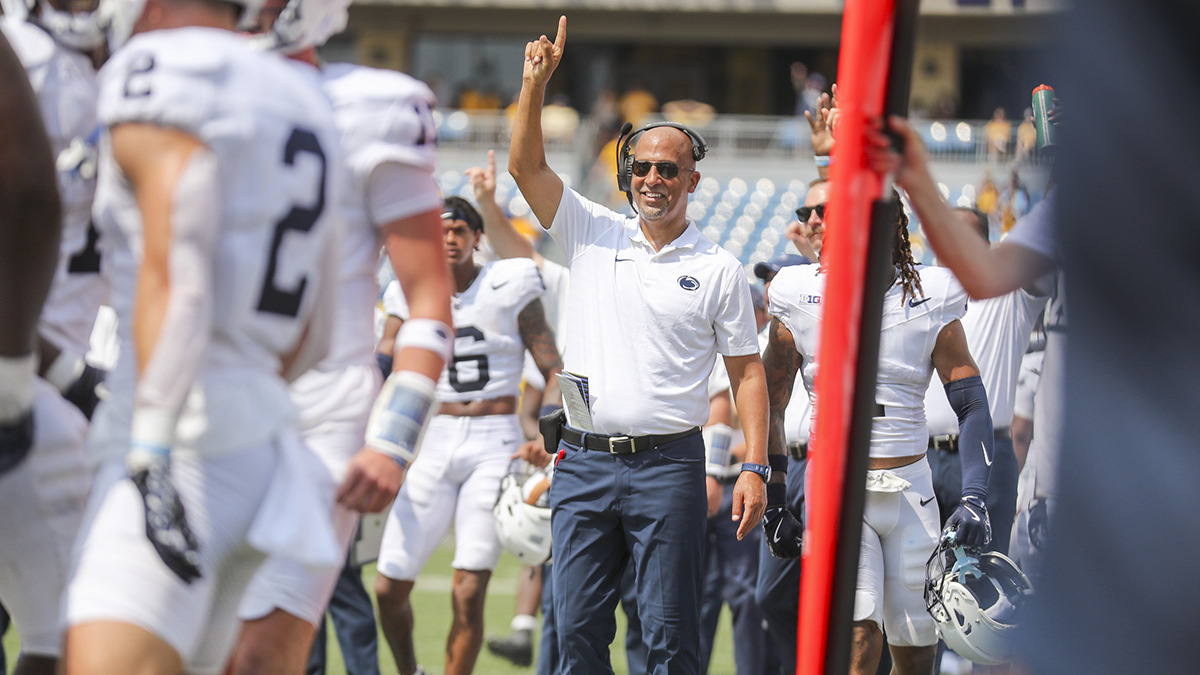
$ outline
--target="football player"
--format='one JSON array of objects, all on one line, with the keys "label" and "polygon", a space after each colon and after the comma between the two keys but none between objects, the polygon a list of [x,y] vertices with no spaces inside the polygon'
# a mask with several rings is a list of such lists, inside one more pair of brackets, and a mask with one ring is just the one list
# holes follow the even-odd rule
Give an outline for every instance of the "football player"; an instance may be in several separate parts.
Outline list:
[{"label": "football player", "polygon": [[237,634],[236,610],[246,585],[267,555],[280,555],[314,567],[338,568],[345,556],[334,531],[333,481],[299,436],[288,383],[325,357],[330,343],[338,251],[335,207],[341,159],[330,104],[310,80],[276,55],[254,51],[234,29],[258,19],[255,0],[102,0],[116,54],[100,72],[99,120],[104,127],[94,218],[107,251],[105,267],[120,328],[121,356],[107,383],[111,396],[97,411],[88,449],[101,463],[75,549],[66,600],[67,633],[64,659],[67,673],[222,673]]},{"label": "football player", "polygon": [[[456,339],[454,357],[438,381],[439,414],[430,425],[420,457],[413,465],[388,518],[381,546],[376,584],[381,623],[401,675],[419,672],[412,640],[413,616],[409,597],[416,577],[453,522],[455,526],[456,547],[452,601],[454,617],[446,652],[446,673],[471,673],[482,642],[484,598],[491,573],[501,552],[492,513],[500,483],[523,436],[516,414],[524,353],[529,350],[547,383],[543,404],[560,404],[556,374],[563,368],[539,299],[546,291],[536,263],[526,258],[498,260],[479,267],[472,256],[483,232],[482,216],[466,200],[449,196],[442,212],[446,254],[457,291],[452,301]],[[391,284],[384,296],[385,311],[406,321],[411,311],[396,284]]]},{"label": "football player", "polygon": [[[383,511],[394,499],[416,447],[411,442],[398,454],[380,430],[378,415],[368,427],[372,406],[390,409],[394,402],[412,400],[431,413],[434,384],[451,352],[450,301],[451,283],[443,252],[440,197],[433,176],[436,132],[432,118],[433,95],[425,85],[402,73],[344,64],[320,64],[315,49],[346,26],[348,0],[294,0],[288,4],[268,2],[262,14],[270,30],[255,40],[291,57],[298,67],[318,76],[332,103],[348,182],[331,206],[339,212],[344,223],[333,339],[328,357],[292,385],[292,398],[299,409],[306,443],[321,459],[334,480],[341,484],[336,511],[337,535],[344,555],[356,532],[360,513]],[[232,674],[297,673],[304,671],[316,628],[323,624],[325,611],[338,579],[338,570],[311,571],[293,560],[274,556],[256,573],[238,612],[244,623],[231,666]],[[372,327],[377,286],[375,268],[381,245],[385,246],[413,313],[399,332],[382,397]],[[419,419],[411,431],[418,434],[426,419]]]},{"label": "football player", "polygon": [[[98,237],[90,216],[96,176],[95,138],[97,86],[94,68],[86,52],[102,45],[104,36],[93,3],[78,3],[65,12],[57,1],[4,2],[5,16],[0,26],[23,64],[36,93],[57,166],[57,184],[61,201],[62,233],[54,279],[39,322],[39,372],[54,388],[39,382],[34,415],[40,432],[29,462],[6,477],[0,509],[0,537],[9,544],[0,546],[0,599],[10,608],[22,638],[22,672],[53,672],[61,649],[60,598],[67,579],[70,549],[83,514],[91,481],[84,449],[88,418],[98,402],[96,388],[104,373],[83,361],[99,306],[108,293],[101,277]],[[62,402],[54,387],[76,406]]]},{"label": "football player", "polygon": [[[966,295],[949,271],[941,268],[919,268],[913,261],[908,241],[907,218],[900,209],[893,241],[894,278],[885,295],[880,360],[854,614],[851,672],[858,675],[874,674],[881,657],[885,630],[896,672],[902,675],[932,674],[937,640],[934,621],[925,608],[922,592],[924,563],[938,545],[940,522],[925,450],[927,443],[923,398],[931,371],[936,370],[959,417],[963,480],[962,498],[946,526],[960,544],[975,548],[986,545],[991,536],[985,503],[993,437],[986,395],[959,321],[966,308]],[[785,267],[773,279],[769,300],[772,319],[765,361],[770,387],[772,444],[783,444],[782,411],[789,402],[796,373],[800,373],[811,398],[816,370],[825,280],[822,265]],[[812,242],[818,254],[828,222],[824,222]],[[769,545],[777,552],[768,527]]]}]

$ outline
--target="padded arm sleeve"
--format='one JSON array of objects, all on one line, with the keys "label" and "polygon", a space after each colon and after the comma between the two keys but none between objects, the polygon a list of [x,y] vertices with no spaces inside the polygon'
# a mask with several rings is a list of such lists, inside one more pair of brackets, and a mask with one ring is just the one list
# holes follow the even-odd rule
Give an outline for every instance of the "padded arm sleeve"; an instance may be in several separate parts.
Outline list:
[{"label": "padded arm sleeve", "polygon": [[986,391],[979,375],[947,383],[944,387],[949,401],[959,420],[959,449],[962,471],[962,496],[973,495],[986,500],[994,447],[993,423],[990,415]]},{"label": "padded arm sleeve", "polygon": [[192,154],[174,189],[171,216],[171,238],[168,267],[170,286],[167,308],[158,337],[144,370],[136,385],[132,433],[135,444],[148,444],[160,449],[170,448],[174,440],[175,424],[198,372],[209,341],[213,317],[213,261],[215,245],[220,228],[220,197],[217,158],[206,148],[197,148]]}]

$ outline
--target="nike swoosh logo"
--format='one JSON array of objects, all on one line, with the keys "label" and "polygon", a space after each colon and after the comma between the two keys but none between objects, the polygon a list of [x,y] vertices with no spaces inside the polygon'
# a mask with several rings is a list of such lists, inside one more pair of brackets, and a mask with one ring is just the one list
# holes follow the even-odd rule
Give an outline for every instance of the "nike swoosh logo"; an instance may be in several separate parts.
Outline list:
[{"label": "nike swoosh logo", "polygon": [[919,502],[922,507],[927,505],[936,498],[934,497],[936,496],[931,496],[931,497],[925,500],[920,500]]},{"label": "nike swoosh logo", "polygon": [[507,284],[511,280],[506,280],[498,283],[493,283],[492,286],[493,289],[497,289]]},{"label": "nike swoosh logo", "polygon": [[633,259],[625,259],[617,258],[616,257],[615,262],[626,262],[633,261]]},{"label": "nike swoosh logo", "polygon": [[914,308],[919,306],[929,301],[933,298],[927,297],[918,301],[914,298],[909,300],[909,306]]},{"label": "nike swoosh logo", "polygon": [[992,459],[989,455],[986,448],[986,444],[981,440],[981,446],[983,450],[984,459],[986,465],[990,467],[992,464]]}]

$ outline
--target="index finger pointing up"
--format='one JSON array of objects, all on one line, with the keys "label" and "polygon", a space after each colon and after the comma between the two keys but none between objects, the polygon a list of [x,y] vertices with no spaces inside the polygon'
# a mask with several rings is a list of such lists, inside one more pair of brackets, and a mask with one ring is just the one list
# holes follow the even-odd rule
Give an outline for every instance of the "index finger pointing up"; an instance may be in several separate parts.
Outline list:
[{"label": "index finger pointing up", "polygon": [[565,46],[566,34],[566,26],[567,20],[565,15],[561,15],[559,20],[558,27],[554,43],[554,46],[557,51],[561,52]]}]

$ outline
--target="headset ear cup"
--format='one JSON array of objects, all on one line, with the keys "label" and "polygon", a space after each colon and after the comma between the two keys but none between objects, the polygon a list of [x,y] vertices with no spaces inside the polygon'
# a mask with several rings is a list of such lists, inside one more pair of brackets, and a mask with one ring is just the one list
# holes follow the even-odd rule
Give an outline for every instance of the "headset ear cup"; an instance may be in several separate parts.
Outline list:
[{"label": "headset ear cup", "polygon": [[633,156],[628,141],[621,147],[617,175],[618,190],[627,193],[631,191],[631,182]]}]

